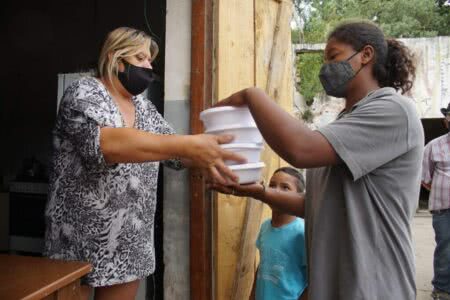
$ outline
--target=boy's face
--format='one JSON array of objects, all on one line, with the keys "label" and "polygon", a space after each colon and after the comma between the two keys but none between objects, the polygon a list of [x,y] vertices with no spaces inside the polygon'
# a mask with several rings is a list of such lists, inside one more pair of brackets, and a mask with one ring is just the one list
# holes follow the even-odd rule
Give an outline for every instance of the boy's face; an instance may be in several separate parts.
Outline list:
[{"label": "boy's face", "polygon": [[272,177],[270,181],[269,187],[275,189],[282,191],[287,191],[300,192],[298,191],[297,190],[297,179],[294,177],[286,173],[282,172],[276,172]]},{"label": "boy's face", "polygon": [[[288,174],[281,171],[274,174],[273,175],[270,181],[269,187],[277,190],[281,191],[302,192],[297,190],[297,179],[294,177]],[[272,210],[273,213],[284,214],[278,210],[271,206],[270,206]]]}]

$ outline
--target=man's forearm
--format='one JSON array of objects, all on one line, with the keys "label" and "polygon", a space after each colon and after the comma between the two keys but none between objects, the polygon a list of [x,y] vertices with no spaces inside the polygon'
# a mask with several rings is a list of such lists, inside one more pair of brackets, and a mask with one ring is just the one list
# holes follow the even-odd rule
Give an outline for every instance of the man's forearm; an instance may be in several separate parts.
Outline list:
[{"label": "man's forearm", "polygon": [[311,130],[299,120],[295,118],[281,108],[261,90],[256,88],[249,88],[242,93],[248,106],[251,111],[257,125],[267,143],[273,150],[290,164],[299,168],[305,168],[316,167],[338,163],[338,158],[334,150],[325,138],[319,132]]},{"label": "man's forearm", "polygon": [[300,217],[304,217],[305,213],[305,200],[304,195],[294,192],[285,192],[270,188],[266,188],[262,194],[257,197],[257,199],[275,208],[288,214],[294,215]]}]

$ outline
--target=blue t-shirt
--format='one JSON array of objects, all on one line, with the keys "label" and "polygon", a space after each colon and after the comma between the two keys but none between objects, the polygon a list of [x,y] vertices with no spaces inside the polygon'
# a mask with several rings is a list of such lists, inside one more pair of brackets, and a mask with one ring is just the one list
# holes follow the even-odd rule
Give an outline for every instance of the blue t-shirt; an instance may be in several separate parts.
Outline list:
[{"label": "blue t-shirt", "polygon": [[297,217],[294,221],[281,227],[272,227],[270,218],[262,224],[256,245],[260,252],[261,259],[256,278],[256,300],[297,300],[306,288],[307,284],[307,273],[304,228],[304,220]]}]

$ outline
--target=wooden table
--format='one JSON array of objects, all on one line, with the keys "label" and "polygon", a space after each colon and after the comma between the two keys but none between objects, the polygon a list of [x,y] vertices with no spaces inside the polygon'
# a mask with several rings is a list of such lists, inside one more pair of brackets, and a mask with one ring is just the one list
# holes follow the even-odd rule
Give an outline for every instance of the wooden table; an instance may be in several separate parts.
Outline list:
[{"label": "wooden table", "polygon": [[54,260],[38,257],[19,256],[11,255],[0,255],[0,300],[14,300],[19,299],[30,300],[34,299],[57,300],[77,300],[81,299],[80,286],[80,278],[91,271],[91,264],[80,262],[73,262]]}]

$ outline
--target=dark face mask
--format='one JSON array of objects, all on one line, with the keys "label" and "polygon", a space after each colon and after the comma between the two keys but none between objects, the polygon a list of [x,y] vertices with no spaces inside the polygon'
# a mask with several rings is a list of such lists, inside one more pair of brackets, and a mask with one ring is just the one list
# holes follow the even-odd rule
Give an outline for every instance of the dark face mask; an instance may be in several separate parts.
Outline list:
[{"label": "dark face mask", "polygon": [[363,67],[363,65],[356,73],[349,62],[355,55],[359,53],[359,51],[351,55],[347,60],[336,62],[328,63],[324,63],[321,68],[319,75],[319,78],[324,89],[327,95],[335,97],[342,98],[346,96],[346,91],[348,83],[354,78]]},{"label": "dark face mask", "polygon": [[131,64],[123,60],[125,67],[124,72],[118,72],[118,78],[121,83],[124,87],[130,94],[135,96],[141,94],[149,85],[153,81],[154,77],[153,70],[149,68],[139,67]]}]

